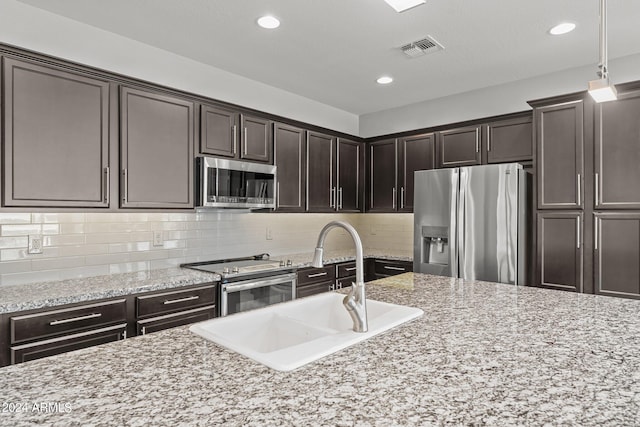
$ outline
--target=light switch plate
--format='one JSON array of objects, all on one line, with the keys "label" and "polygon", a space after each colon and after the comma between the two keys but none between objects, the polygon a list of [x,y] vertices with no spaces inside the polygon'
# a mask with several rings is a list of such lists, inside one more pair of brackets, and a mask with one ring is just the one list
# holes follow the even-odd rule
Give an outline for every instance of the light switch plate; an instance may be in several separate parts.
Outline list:
[{"label": "light switch plate", "polygon": [[42,235],[38,234],[36,235],[29,235],[28,238],[28,253],[31,254],[41,254],[43,251],[43,244]]}]

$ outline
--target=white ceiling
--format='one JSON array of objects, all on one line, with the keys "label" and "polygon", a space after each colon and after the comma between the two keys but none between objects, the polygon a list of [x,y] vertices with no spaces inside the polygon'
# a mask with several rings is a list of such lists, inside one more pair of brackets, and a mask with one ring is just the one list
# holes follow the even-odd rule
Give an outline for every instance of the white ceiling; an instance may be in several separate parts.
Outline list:
[{"label": "white ceiling", "polygon": [[[399,14],[381,0],[20,0],[25,3],[198,61],[285,90],[358,115],[374,112],[581,66],[593,64],[595,79],[598,57],[598,0],[427,0],[426,4]],[[640,0],[610,0],[608,4],[609,40],[609,59],[640,53]],[[414,59],[407,58],[397,48],[429,34],[445,46],[445,50]],[[577,23],[576,31],[563,36],[549,36],[548,31],[553,25],[566,20]],[[256,18],[267,13],[277,16],[281,22],[280,28],[270,31],[255,25]],[[396,80],[386,87],[374,82],[382,74],[392,75]],[[615,69],[611,69],[611,77],[615,81]]]}]

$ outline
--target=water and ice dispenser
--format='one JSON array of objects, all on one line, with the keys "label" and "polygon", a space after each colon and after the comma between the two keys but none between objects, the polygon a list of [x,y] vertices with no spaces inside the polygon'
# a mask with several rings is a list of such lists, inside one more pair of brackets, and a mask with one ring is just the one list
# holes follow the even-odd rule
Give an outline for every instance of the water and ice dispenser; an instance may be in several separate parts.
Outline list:
[{"label": "water and ice dispenser", "polygon": [[449,229],[449,227],[429,226],[421,226],[421,245],[420,264],[419,268],[420,272],[441,275],[449,275],[450,271]]}]

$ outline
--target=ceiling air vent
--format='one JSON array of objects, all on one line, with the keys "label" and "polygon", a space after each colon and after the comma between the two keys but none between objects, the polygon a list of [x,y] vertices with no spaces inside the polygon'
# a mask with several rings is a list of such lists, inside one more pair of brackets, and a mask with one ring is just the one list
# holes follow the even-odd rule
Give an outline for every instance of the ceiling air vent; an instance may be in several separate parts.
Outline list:
[{"label": "ceiling air vent", "polygon": [[409,57],[413,58],[425,55],[425,54],[434,52],[445,49],[444,47],[434,39],[430,35],[420,40],[403,45],[400,49]]}]

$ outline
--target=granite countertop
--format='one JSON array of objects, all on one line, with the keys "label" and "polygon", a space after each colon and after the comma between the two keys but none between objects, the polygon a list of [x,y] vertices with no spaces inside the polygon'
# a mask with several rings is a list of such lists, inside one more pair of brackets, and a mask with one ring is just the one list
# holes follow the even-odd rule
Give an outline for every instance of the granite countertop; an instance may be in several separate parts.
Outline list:
[{"label": "granite countertop", "polygon": [[121,296],[144,292],[155,291],[211,282],[220,280],[220,275],[181,268],[162,269],[64,280],[7,286],[0,287],[0,314],[36,309]]},{"label": "granite countertop", "polygon": [[[116,297],[138,293],[169,289],[221,280],[220,275],[177,267],[173,268],[72,279],[59,281],[43,282],[0,287],[0,314],[43,308]],[[291,259],[294,267],[299,268],[310,266],[313,258],[313,252],[308,253],[273,256],[274,260]],[[326,264],[355,260],[355,251],[327,251],[324,259]],[[368,250],[366,256],[389,259],[411,260],[411,254],[383,254],[378,251]]]},{"label": "granite countertop", "polygon": [[408,273],[368,283],[368,298],[420,307],[426,313],[420,318],[291,372],[278,372],[210,343],[181,327],[0,369],[3,401],[19,411],[0,411],[0,425],[22,426],[37,423],[85,426],[89,425],[168,426],[186,425],[265,426],[294,425],[380,426],[445,425],[545,425],[619,426],[640,424],[640,301],[540,289]]}]

